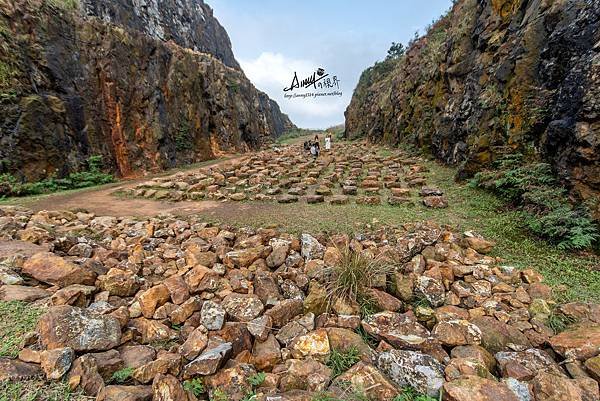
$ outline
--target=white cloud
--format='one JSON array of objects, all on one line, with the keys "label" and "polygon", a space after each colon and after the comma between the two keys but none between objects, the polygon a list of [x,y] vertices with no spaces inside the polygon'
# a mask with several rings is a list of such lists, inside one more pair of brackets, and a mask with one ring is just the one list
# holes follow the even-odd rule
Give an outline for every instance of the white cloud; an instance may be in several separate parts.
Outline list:
[{"label": "white cloud", "polygon": [[266,93],[279,104],[282,110],[290,115],[293,122],[302,127],[311,128],[323,128],[343,121],[343,113],[352,94],[345,90],[341,90],[344,96],[338,97],[298,98],[285,98],[283,88],[290,85],[295,72],[301,77],[306,77],[318,68],[322,66],[312,60],[304,59],[295,59],[287,57],[280,53],[264,52],[254,59],[239,59],[243,70],[255,86]]}]

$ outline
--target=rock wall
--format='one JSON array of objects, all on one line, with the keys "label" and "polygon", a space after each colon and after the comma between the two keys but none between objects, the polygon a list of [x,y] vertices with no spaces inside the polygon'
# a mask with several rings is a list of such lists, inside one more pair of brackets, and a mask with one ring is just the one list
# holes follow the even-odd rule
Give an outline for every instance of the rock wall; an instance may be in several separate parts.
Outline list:
[{"label": "rock wall", "polygon": [[123,26],[130,30],[143,32],[157,39],[165,41],[171,40],[183,47],[214,55],[226,65],[237,69],[241,69],[234,56],[229,38],[225,30],[213,15],[212,9],[201,0],[114,0],[110,1],[102,0],[80,0],[82,12],[87,15],[98,17],[107,22]]},{"label": "rock wall", "polygon": [[432,26],[426,35],[414,41],[404,56],[397,60],[380,63],[364,72],[346,112],[346,130],[349,137],[366,136],[371,140],[393,143],[408,142],[426,149],[445,162],[460,165],[459,177],[467,177],[489,164],[501,154],[520,151],[532,158],[547,160],[553,165],[557,174],[583,199],[597,199],[600,194],[600,42],[600,0],[458,0],[449,13]]},{"label": "rock wall", "polygon": [[[164,30],[166,41],[124,25],[106,23],[104,13],[101,18],[80,15],[94,3],[87,1],[80,11],[67,9],[67,0],[0,0],[0,161],[0,174],[7,172],[28,180],[37,180],[51,175],[62,176],[81,167],[89,155],[102,154],[106,163],[120,176],[131,176],[213,158],[222,151],[245,151],[259,146],[293,125],[274,102],[255,88],[238,67],[235,59],[215,50],[216,56],[199,52],[179,44],[201,48],[207,44],[207,40],[194,41],[194,33],[179,26],[186,33],[174,38],[176,30]],[[210,29],[227,38],[219,24],[211,17]],[[197,0],[189,4],[201,7],[207,21],[210,9]],[[222,48],[224,42],[231,53],[228,39],[214,49]],[[172,3],[187,5],[184,0]],[[109,3],[102,2],[106,11]]]}]

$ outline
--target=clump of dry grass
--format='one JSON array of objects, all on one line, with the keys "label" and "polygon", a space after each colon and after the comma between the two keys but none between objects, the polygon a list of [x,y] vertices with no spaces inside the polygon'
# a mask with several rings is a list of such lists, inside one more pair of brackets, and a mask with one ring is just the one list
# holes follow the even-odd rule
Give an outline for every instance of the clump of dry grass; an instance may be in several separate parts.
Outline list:
[{"label": "clump of dry grass", "polygon": [[338,250],[340,251],[340,256],[335,264],[326,270],[325,281],[325,285],[327,292],[328,307],[332,306],[336,300],[340,299],[360,304],[361,300],[369,299],[368,289],[376,286],[383,276],[386,278],[394,272],[395,266],[383,255],[374,257],[364,252],[357,252],[347,247]]}]

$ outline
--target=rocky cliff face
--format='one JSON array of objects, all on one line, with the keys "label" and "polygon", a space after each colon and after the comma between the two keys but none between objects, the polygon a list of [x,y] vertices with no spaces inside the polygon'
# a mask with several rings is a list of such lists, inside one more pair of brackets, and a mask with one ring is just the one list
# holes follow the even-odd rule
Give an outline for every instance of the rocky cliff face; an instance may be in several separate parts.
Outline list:
[{"label": "rocky cliff face", "polygon": [[[0,0],[0,151],[0,173],[9,172],[31,181],[51,175],[61,176],[79,168],[88,156],[99,153],[118,175],[128,176],[214,158],[222,151],[241,151],[257,147],[293,125],[274,102],[254,87],[239,68],[232,54],[226,33],[213,17],[209,7],[200,1],[184,0],[149,2],[143,7],[138,3],[121,0],[96,2],[87,0],[76,10],[66,9],[67,0]],[[184,13],[185,7],[191,7],[191,13]]]},{"label": "rocky cliff face", "polygon": [[427,149],[442,161],[460,165],[460,176],[467,177],[490,163],[500,155],[517,151],[551,162],[557,174],[583,199],[596,198],[600,195],[600,61],[600,0],[459,0],[447,15],[434,24],[425,36],[414,41],[404,56],[396,60],[380,63],[364,72],[346,112],[346,129],[349,137],[366,136],[373,141],[408,142]]},{"label": "rocky cliff face", "polygon": [[82,11],[86,15],[100,18],[107,22],[123,26],[130,30],[134,30],[145,33],[150,36],[163,41],[171,40],[182,47],[214,55],[226,65],[233,68],[240,69],[232,51],[230,40],[225,30],[214,17],[212,9],[201,0],[116,0],[111,1],[101,0],[80,0]]}]

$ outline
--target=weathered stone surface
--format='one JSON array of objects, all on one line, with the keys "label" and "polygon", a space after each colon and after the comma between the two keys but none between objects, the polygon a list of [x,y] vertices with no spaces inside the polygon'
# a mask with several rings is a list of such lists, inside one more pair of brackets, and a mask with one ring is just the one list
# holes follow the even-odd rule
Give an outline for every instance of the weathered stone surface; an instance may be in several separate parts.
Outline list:
[{"label": "weathered stone surface", "polygon": [[43,373],[39,366],[35,364],[27,363],[17,360],[5,358],[0,358],[0,380],[24,380],[30,378],[42,377]]},{"label": "weathered stone surface", "polygon": [[481,343],[482,337],[481,329],[465,320],[450,320],[448,321],[443,321],[437,324],[433,329],[431,333],[435,338],[443,344],[448,346],[471,345],[477,345]]},{"label": "weathered stone surface", "polygon": [[48,380],[59,380],[71,367],[75,355],[72,348],[67,347],[65,348],[59,348],[43,351],[40,355],[41,366],[45,373]]},{"label": "weathered stone surface", "polygon": [[512,377],[520,381],[528,381],[534,378],[540,372],[550,373],[557,376],[565,376],[565,372],[552,358],[549,354],[542,350],[536,349],[530,349],[520,352],[500,352],[495,355],[497,362],[498,360],[499,369],[503,377]]},{"label": "weathered stone surface", "polygon": [[596,400],[600,398],[600,393],[598,389],[598,383],[590,379],[571,380],[564,377],[557,376],[547,373],[541,372],[532,380],[532,393],[536,400],[559,401],[566,400],[581,401]]},{"label": "weathered stone surface", "polygon": [[501,322],[494,318],[485,316],[473,319],[471,323],[478,327],[482,334],[482,340],[481,345],[489,351],[493,353],[508,350],[523,350],[531,346],[530,341],[517,329],[507,324]]},{"label": "weathered stone surface", "polygon": [[412,387],[419,392],[433,397],[437,397],[444,382],[444,366],[431,356],[413,351],[396,350],[392,349],[378,355],[376,361],[378,368],[400,387]]},{"label": "weathered stone surface", "polygon": [[225,320],[225,316],[226,312],[221,305],[211,301],[207,301],[202,304],[201,315],[201,322],[206,329],[211,330],[220,330],[223,326]]},{"label": "weathered stone surface", "polygon": [[449,401],[522,401],[510,389],[506,384],[489,379],[482,378],[477,376],[465,376],[456,380],[444,384],[443,388],[445,396]]},{"label": "weathered stone surface", "polygon": [[147,290],[142,292],[138,297],[138,301],[143,315],[147,318],[152,318],[157,307],[162,305],[167,302],[170,298],[170,294],[167,288],[163,283],[158,285],[154,286]]},{"label": "weathered stone surface", "polygon": [[96,399],[98,401],[150,401],[153,395],[151,386],[138,386],[109,385],[101,389]]},{"label": "weathered stone surface", "polygon": [[141,283],[140,278],[132,272],[114,268],[111,268],[106,274],[98,277],[99,286],[102,290],[107,291],[112,295],[124,297],[133,296],[139,290]]},{"label": "weathered stone surface", "polygon": [[296,359],[288,359],[285,363],[286,374],[281,380],[279,388],[283,391],[296,390],[307,390],[314,393],[326,389],[331,377],[331,370],[325,365],[315,360],[311,359],[300,360]]},{"label": "weathered stone surface", "polygon": [[291,343],[292,355],[297,359],[302,359],[308,357],[321,361],[326,361],[330,352],[330,347],[328,335],[326,329],[319,329],[298,337]]},{"label": "weathered stone surface", "polygon": [[111,349],[119,345],[121,337],[121,328],[119,322],[116,318],[105,315],[96,316],[83,309],[69,306],[60,306],[52,308],[39,319],[38,330],[42,345],[48,350],[60,348],[69,347],[78,352],[83,351],[98,351]]},{"label": "weathered stone surface", "polygon": [[236,321],[246,322],[250,321],[260,315],[264,309],[264,305],[256,295],[232,294],[224,298],[221,305],[232,319]]},{"label": "weathered stone surface", "polygon": [[578,327],[565,331],[549,339],[549,343],[553,349],[563,357],[584,360],[600,354],[600,325]]},{"label": "weathered stone surface", "polygon": [[395,384],[391,381],[371,364],[363,362],[358,362],[344,373],[339,376],[334,380],[333,385],[340,384],[344,385],[350,383],[353,390],[368,397],[369,400],[384,401],[393,400],[399,393]]},{"label": "weathered stone surface", "polygon": [[252,351],[252,361],[257,370],[262,371],[270,371],[275,365],[281,361],[281,354],[279,342],[277,340],[274,335],[270,334],[265,341],[261,341],[257,339],[254,343]]},{"label": "weathered stone surface", "polygon": [[363,328],[370,334],[380,339],[384,340],[397,347],[404,347],[417,346],[425,342],[430,336],[429,331],[423,326],[414,320],[414,318],[407,314],[402,314],[391,312],[382,312],[366,317],[362,322]]},{"label": "weathered stone surface", "polygon": [[191,360],[195,359],[206,347],[208,343],[208,338],[205,327],[198,327],[188,336],[186,340],[180,348],[179,351],[186,359]]},{"label": "weathered stone surface", "polygon": [[232,343],[223,343],[210,348],[206,349],[196,358],[188,364],[184,366],[183,371],[184,377],[189,378],[198,375],[209,375],[214,374],[217,370],[225,361],[229,356],[232,350]]},{"label": "weathered stone surface", "polygon": [[280,328],[282,327],[295,317],[303,312],[303,301],[296,299],[287,299],[278,303],[272,308],[265,312],[265,315],[269,316],[272,320],[273,327]]},{"label": "weathered stone surface", "polygon": [[169,375],[157,374],[154,379],[152,385],[152,390],[153,394],[152,401],[185,401],[189,398],[182,385],[176,377]]},{"label": "weathered stone surface", "polygon": [[96,273],[94,271],[78,266],[73,263],[66,260],[49,252],[41,252],[34,255],[24,263],[22,272],[31,276],[40,281],[61,287],[65,287],[72,284],[94,285],[96,277]]},{"label": "weathered stone surface", "polygon": [[5,285],[0,287],[0,299],[4,301],[20,301],[31,302],[48,297],[52,294],[50,292],[41,288],[24,286],[18,285]]}]

